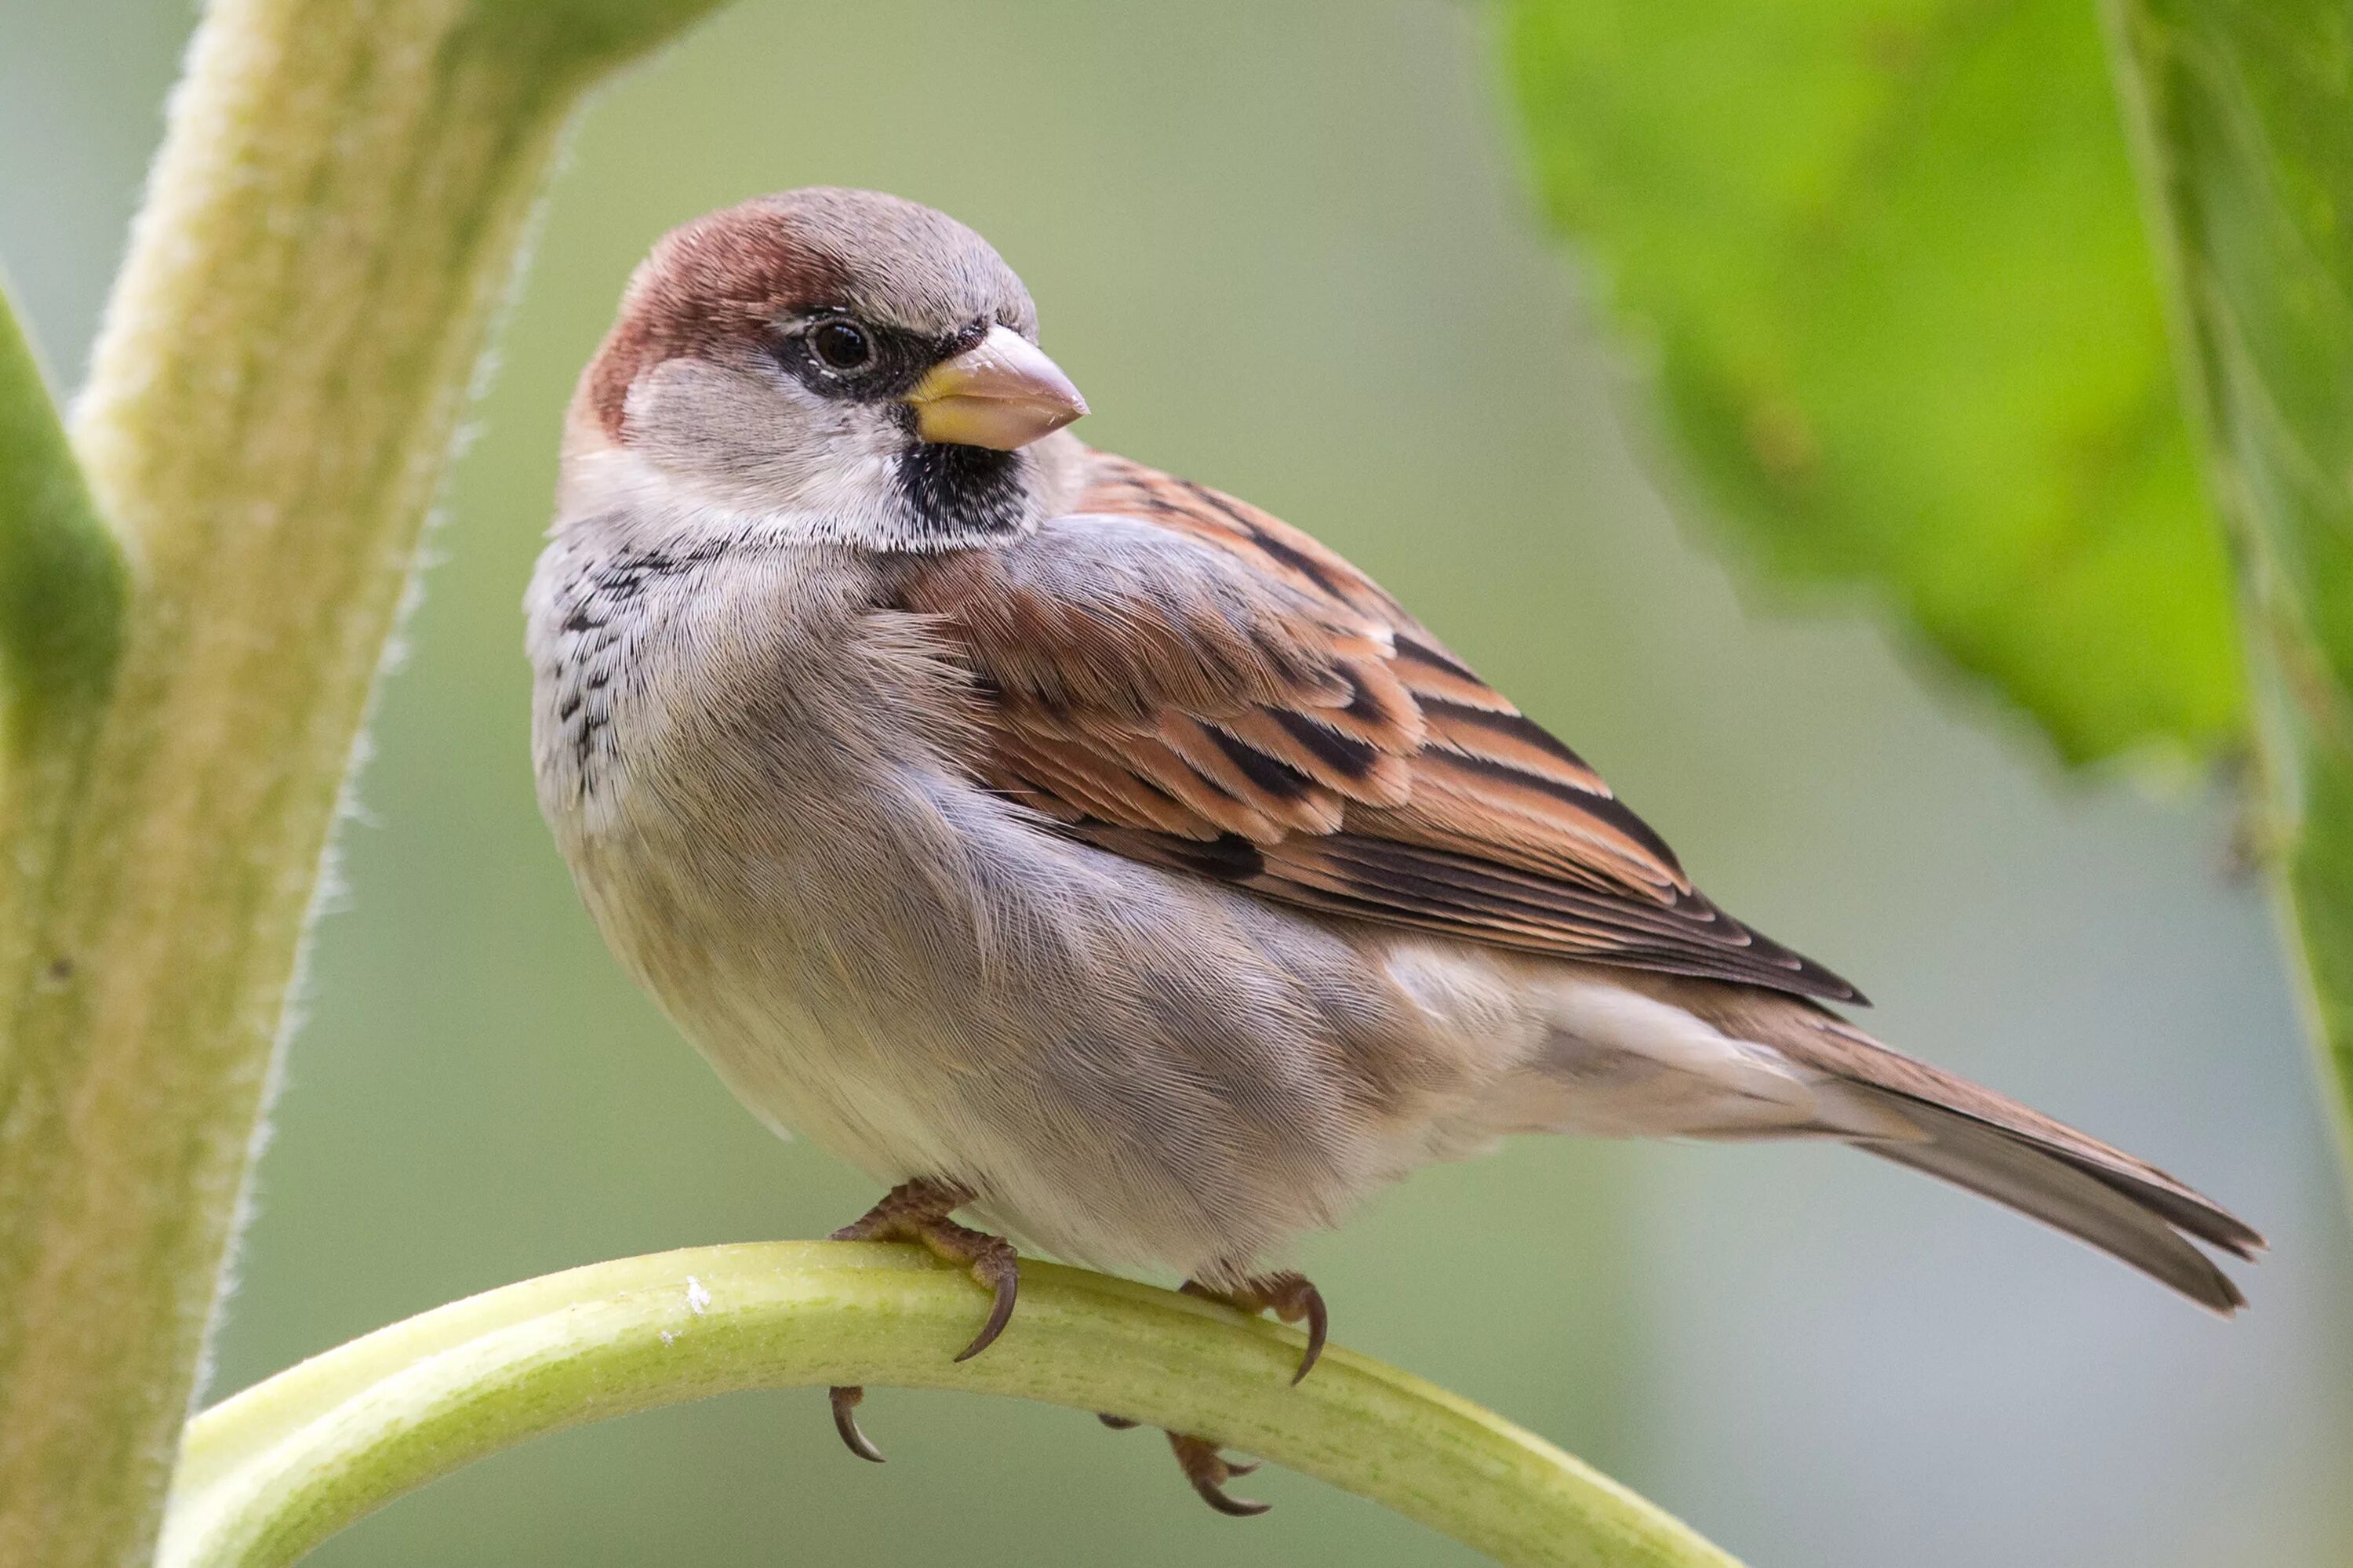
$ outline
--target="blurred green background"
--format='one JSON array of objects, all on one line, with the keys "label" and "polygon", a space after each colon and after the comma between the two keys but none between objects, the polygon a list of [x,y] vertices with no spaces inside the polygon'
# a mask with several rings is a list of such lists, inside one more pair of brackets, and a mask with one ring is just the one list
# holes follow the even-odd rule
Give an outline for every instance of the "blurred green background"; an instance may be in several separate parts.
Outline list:
[{"label": "blurred green background", "polygon": [[[1347,552],[1599,766],[1673,842],[1719,901],[1864,983],[1888,1037],[2158,1160],[2249,1215],[2274,1242],[2239,1323],[2214,1323],[2128,1272],[2007,1214],[1839,1150],[1517,1145],[1486,1162],[1429,1172],[1304,1252],[1346,1341],[1492,1405],[1599,1464],[1757,1564],[2330,1564],[2353,1552],[2353,1252],[2262,895],[2227,872],[2228,803],[2064,779],[2022,723],[1946,683],[1858,601],[1745,597],[1705,546],[1715,533],[1643,414],[1641,370],[1593,326],[1575,266],[1537,232],[1503,99],[1493,16],[1454,0],[1173,5],[741,3],[594,104],[562,174],[448,507],[344,830],[211,1387],[223,1393],[356,1333],[469,1291],[597,1257],[709,1241],[821,1234],[873,1196],[818,1150],[765,1136],[617,972],[578,908],[533,805],[517,603],[545,520],[559,409],[633,262],[668,226],[750,194],[814,181],[878,185],[945,207],[991,236],[1039,297],[1049,346],[1090,397],[1089,439],[1251,497]],[[1282,1474],[1251,1479],[1275,1513],[1238,1524],[1199,1508],[1155,1441],[1050,1408],[877,1390],[865,1416],[893,1462],[878,1470],[841,1453],[814,1392],[734,1399],[625,1420],[518,1451],[392,1507],[320,1554],[328,1564],[842,1561],[870,1563],[1454,1563],[1468,1553],[1369,1506]],[[6,0],[0,22],[0,259],[64,383],[77,380],[192,14],[152,0]]]}]

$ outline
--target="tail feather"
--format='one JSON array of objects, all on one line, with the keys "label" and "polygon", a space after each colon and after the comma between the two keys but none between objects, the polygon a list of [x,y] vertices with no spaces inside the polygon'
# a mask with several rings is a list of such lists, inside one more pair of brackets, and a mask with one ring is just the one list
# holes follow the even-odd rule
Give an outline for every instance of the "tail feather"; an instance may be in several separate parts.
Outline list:
[{"label": "tail feather", "polygon": [[2250,1260],[2265,1245],[2261,1235],[2228,1210],[2152,1165],[1982,1086],[1890,1049],[1827,1011],[1807,1002],[1722,986],[1698,997],[1696,1010],[1740,1037],[1767,1043],[1791,1062],[1838,1083],[1849,1096],[1874,1101],[1915,1126],[1923,1136],[1912,1139],[1852,1138],[1855,1146],[1999,1202],[2110,1254],[2216,1312],[2229,1314],[2246,1303],[2237,1287],[2192,1241]]},{"label": "tail feather", "polygon": [[1993,1200],[2103,1250],[2213,1311],[2228,1316],[2246,1304],[2242,1292],[2216,1264],[2174,1227],[2168,1215],[2144,1197],[2095,1176],[2054,1150],[1968,1116],[1915,1099],[1905,1104],[1903,1112],[1930,1136],[1921,1141],[1859,1142],[1855,1146]]}]

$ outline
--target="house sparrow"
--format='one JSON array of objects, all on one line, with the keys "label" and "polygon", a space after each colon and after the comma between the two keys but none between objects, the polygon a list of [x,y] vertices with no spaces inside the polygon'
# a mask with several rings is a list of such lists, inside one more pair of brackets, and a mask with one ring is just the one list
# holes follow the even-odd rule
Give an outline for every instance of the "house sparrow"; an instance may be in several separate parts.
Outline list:
[{"label": "house sparrow", "polygon": [[[1086,404],[1039,347],[1029,293],[986,241],[938,212],[881,194],[813,188],[744,203],[672,232],[639,270],[568,411],[555,524],[527,597],[539,798],[585,900],[612,948],[758,1118],[809,1136],[893,1191],[844,1235],[911,1239],[970,1266],[995,1298],[976,1354],[1012,1311],[1018,1241],[1095,1267],[1171,1270],[1201,1292],[1309,1324],[1312,1364],[1324,1317],[1312,1284],[1261,1262],[1421,1164],[1479,1153],[1506,1134],[1837,1139],[1999,1201],[2094,1245],[2221,1314],[2243,1298],[2193,1241],[2248,1258],[2262,1238],[2221,1206],[2144,1162],[1971,1083],[1887,1049],[1830,1008],[1863,1000],[1846,981],[1724,914],[1588,765],[1488,685],[1375,583],[1310,537],[1235,498],[1083,445],[1063,429]],[[1217,1449],[1178,1435],[1177,1455],[1205,1499],[1237,1512]],[[875,1458],[847,1388],[833,1402],[844,1440]]]}]

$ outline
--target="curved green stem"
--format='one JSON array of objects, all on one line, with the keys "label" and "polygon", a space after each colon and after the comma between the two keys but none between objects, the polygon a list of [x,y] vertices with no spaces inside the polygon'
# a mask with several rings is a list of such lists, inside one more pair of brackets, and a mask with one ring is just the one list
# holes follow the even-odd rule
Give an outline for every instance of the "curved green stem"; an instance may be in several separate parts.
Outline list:
[{"label": "curved green stem", "polygon": [[536,1436],[650,1407],[745,1389],[853,1383],[935,1387],[1027,1397],[1211,1436],[1386,1505],[1512,1564],[1588,1568],[1735,1568],[1732,1559],[1657,1509],[1535,1436],[1414,1378],[1336,1348],[1294,1389],[1298,1333],[1190,1297],[1050,1264],[1024,1264],[1020,1308],[1001,1340],[968,1363],[952,1361],[987,1311],[968,1276],[907,1247],[864,1244],[776,1243],[693,1249],[601,1264],[507,1287],[393,1326],[315,1358],[227,1401],[189,1423],[164,1526],[162,1568],[259,1568],[289,1563],[377,1506],[465,1464]]}]

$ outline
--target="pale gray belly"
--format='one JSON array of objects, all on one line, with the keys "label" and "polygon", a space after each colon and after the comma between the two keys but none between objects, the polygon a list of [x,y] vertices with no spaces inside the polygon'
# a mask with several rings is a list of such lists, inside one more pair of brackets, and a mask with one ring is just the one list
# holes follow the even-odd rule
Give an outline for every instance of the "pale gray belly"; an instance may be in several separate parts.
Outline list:
[{"label": "pale gray belly", "polygon": [[584,884],[610,938],[745,1104],[773,1124],[802,1133],[888,1184],[920,1175],[953,1177],[982,1193],[985,1213],[1033,1245],[1089,1263],[1198,1271],[1261,1254],[1303,1228],[1333,1223],[1360,1194],[1441,1151],[1432,1142],[1486,1079],[1388,978],[1377,952],[1248,895],[1124,861],[1052,835],[959,780],[918,775],[867,783],[821,810],[758,830],[676,821],[609,863],[592,851]]}]

